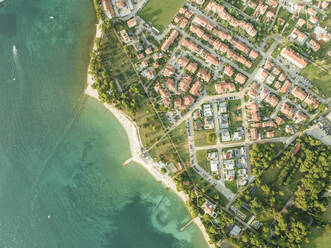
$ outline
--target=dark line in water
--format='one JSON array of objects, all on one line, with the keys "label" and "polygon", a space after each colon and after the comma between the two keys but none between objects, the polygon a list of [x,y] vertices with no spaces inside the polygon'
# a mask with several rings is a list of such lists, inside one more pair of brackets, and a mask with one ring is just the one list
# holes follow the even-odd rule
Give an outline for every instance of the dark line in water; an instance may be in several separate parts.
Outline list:
[{"label": "dark line in water", "polygon": [[165,192],[164,194],[158,203],[152,210],[151,212],[153,213],[156,209],[158,209],[163,200],[166,196],[168,192]]},{"label": "dark line in water", "polygon": [[[60,137],[56,142],[54,146],[53,152],[51,152],[51,153],[45,161],[43,166],[41,172],[35,181],[34,185],[32,186],[32,190],[37,190],[38,183],[40,183],[40,180],[49,168],[49,166],[48,165],[52,158],[56,153],[57,149],[61,143],[62,143],[65,138],[67,134],[71,129],[73,125],[86,105],[87,99],[88,101],[88,96],[83,92],[77,101],[77,108],[78,108],[72,119],[68,124],[63,133]],[[37,192],[34,194],[34,199],[32,199],[31,204],[31,209],[33,209],[33,206],[36,199],[38,195]]]}]

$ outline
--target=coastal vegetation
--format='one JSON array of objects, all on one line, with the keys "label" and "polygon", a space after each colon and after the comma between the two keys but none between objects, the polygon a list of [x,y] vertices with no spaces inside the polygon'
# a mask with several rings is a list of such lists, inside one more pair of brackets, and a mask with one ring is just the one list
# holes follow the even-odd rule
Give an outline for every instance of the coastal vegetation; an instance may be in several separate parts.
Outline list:
[{"label": "coastal vegetation", "polygon": [[106,24],[102,24],[101,27],[103,29],[104,37],[95,40],[97,47],[97,52],[104,67],[107,68],[107,73],[117,84],[118,90],[121,92],[126,89],[133,83],[138,82],[138,78],[134,69],[121,43],[120,43],[116,33],[113,29]]},{"label": "coastal vegetation", "polygon": [[188,148],[185,126],[181,125],[169,135],[165,133],[167,123],[164,118],[164,110],[155,102],[151,103],[143,86],[139,83],[139,79],[131,65],[130,57],[128,57],[117,35],[113,25],[110,20],[106,20],[101,24],[102,38],[95,39],[95,45],[96,49],[92,52],[89,71],[95,81],[92,87],[98,91],[99,99],[102,103],[107,103],[112,104],[123,111],[134,120],[139,128],[140,137],[144,146],[150,154],[156,161],[173,164],[176,168],[180,164],[187,166],[189,161]]},{"label": "coastal vegetation", "polygon": [[164,1],[154,0],[150,0],[139,13],[139,16],[149,23],[161,32],[163,32],[168,25],[170,24],[172,19],[178,11],[180,7],[184,5],[185,1],[186,0],[170,0]]},{"label": "coastal vegetation", "polygon": [[[125,84],[119,85],[119,81],[128,79],[124,74],[128,72],[129,68],[123,69],[119,69],[119,67],[123,67],[123,63],[130,65],[128,58],[124,54],[120,54],[121,48],[121,44],[117,40],[113,30],[111,22],[108,20],[101,24],[101,29],[103,33],[103,38],[95,40],[96,49],[91,52],[91,59],[89,68],[89,72],[94,79],[94,84],[91,86],[98,91],[99,98],[101,102],[113,104],[119,108],[129,113],[127,114],[133,115],[137,110],[141,102],[144,98],[143,92],[137,82],[132,81],[137,80],[139,79],[130,73],[128,74],[131,80],[132,80],[130,85]],[[111,60],[111,56],[121,57],[121,65],[119,66],[116,62]],[[110,52],[115,52],[115,55],[114,55]]]},{"label": "coastal vegetation", "polygon": [[141,101],[141,102],[140,106],[135,113],[133,117],[133,118],[139,127],[140,136],[143,144],[147,149],[149,148],[156,142],[163,138],[165,134],[165,130],[164,130],[160,121],[157,116],[155,110],[154,112],[153,107],[146,98]]}]

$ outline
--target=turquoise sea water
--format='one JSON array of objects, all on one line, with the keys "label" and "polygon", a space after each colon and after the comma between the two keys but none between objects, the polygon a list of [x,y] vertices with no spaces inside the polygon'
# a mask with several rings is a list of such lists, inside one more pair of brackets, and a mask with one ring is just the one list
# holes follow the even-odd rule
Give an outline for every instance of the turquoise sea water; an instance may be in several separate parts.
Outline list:
[{"label": "turquoise sea water", "polygon": [[[87,0],[7,0],[0,7],[0,248],[18,248],[49,247],[74,248],[78,247],[151,248],[185,247],[200,248],[206,247],[199,230],[193,225],[183,232],[179,232],[178,228],[190,218],[181,200],[160,185],[140,165],[121,166],[122,162],[130,156],[126,134],[115,118],[95,100],[87,97],[83,94],[86,81],[86,73],[88,61],[88,53],[95,31],[95,19],[92,2]],[[48,18],[52,15],[57,18],[53,21]]]}]

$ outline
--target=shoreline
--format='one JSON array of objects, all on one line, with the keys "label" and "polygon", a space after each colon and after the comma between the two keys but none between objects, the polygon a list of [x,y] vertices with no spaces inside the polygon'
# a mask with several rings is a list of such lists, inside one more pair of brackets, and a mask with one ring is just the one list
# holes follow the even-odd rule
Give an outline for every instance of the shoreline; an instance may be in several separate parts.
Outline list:
[{"label": "shoreline", "polygon": [[[127,115],[110,104],[104,103],[105,108],[109,110],[116,118],[120,123],[127,135],[129,141],[131,156],[132,161],[137,163],[144,167],[157,181],[162,183],[166,188],[171,190],[185,203],[189,200],[188,196],[183,192],[178,192],[175,184],[171,177],[167,175],[163,175],[157,167],[156,163],[151,157],[147,158],[142,155],[141,151],[143,147],[139,134],[139,128],[134,121],[131,120]],[[87,87],[85,91],[85,94],[98,100],[99,102],[98,92],[94,88],[93,90],[92,85],[94,82],[92,75],[88,73],[87,78]],[[194,222],[200,230],[206,242],[209,247],[213,247],[209,242],[209,237],[199,217],[194,219]],[[95,38],[99,38],[102,36],[102,32],[100,28],[100,21],[96,27],[96,33]],[[92,50],[96,49],[95,43]]]}]

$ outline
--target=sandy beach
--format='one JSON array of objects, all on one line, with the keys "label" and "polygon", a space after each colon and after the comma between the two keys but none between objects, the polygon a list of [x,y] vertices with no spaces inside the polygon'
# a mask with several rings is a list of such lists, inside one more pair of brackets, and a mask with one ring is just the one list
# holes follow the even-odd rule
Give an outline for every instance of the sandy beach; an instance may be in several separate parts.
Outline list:
[{"label": "sandy beach", "polygon": [[[125,130],[127,134],[130,146],[131,154],[132,154],[131,161],[138,163],[144,167],[155,179],[163,184],[174,192],[182,199],[184,203],[188,201],[188,196],[183,192],[179,192],[176,190],[176,186],[172,178],[167,175],[162,174],[156,162],[150,157],[144,157],[141,151],[142,151],[143,146],[138,132],[139,128],[134,121],[133,121],[124,113],[113,106],[109,104],[104,103],[104,105],[118,120],[122,126]],[[98,94],[97,90],[93,89],[92,85],[94,82],[92,75],[88,73],[87,80],[87,87],[85,93],[90,96],[98,99]],[[194,223],[198,226],[208,244],[209,239],[208,235],[200,219],[195,217]],[[102,32],[100,28],[100,24],[97,24],[96,38],[100,38],[102,36]],[[214,246],[209,245],[210,247]]]}]

